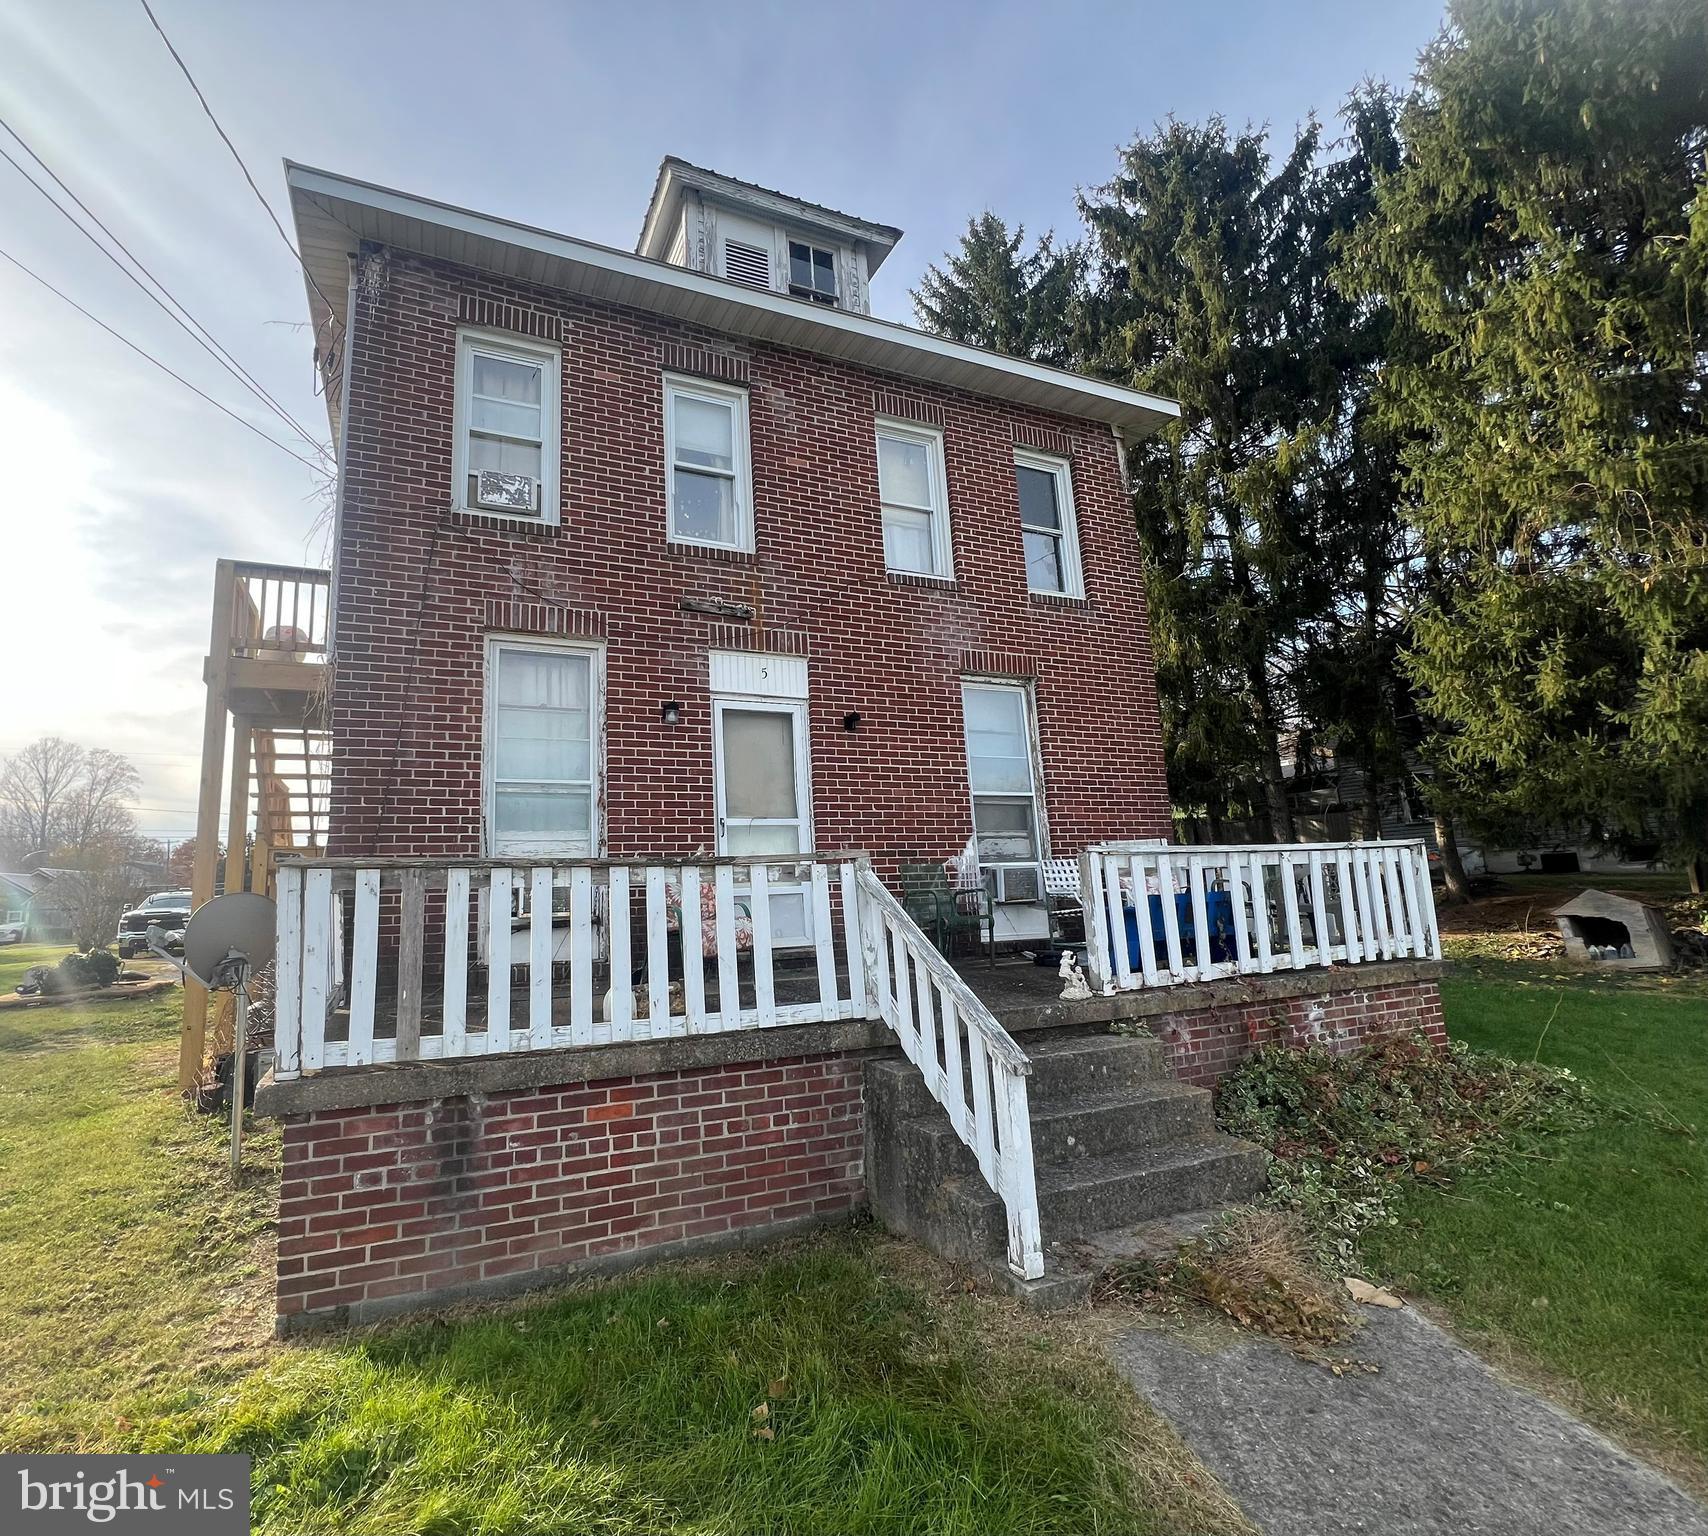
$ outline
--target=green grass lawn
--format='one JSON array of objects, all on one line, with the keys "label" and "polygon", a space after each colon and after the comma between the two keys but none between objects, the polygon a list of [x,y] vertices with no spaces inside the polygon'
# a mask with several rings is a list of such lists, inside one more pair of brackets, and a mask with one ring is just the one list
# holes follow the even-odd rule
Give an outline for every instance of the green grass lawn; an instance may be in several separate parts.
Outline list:
[{"label": "green grass lawn", "polygon": [[0,996],[12,993],[27,970],[38,965],[56,965],[71,950],[66,945],[18,944],[0,947]]},{"label": "green grass lawn", "polygon": [[176,999],[0,1013],[0,1449],[222,1450],[254,1456],[255,1530],[273,1533],[653,1533],[1112,1533],[1248,1531],[1203,1469],[1115,1377],[1083,1320],[1031,1318],[1009,1302],[962,1293],[939,1267],[869,1229],[557,1294],[542,1300],[289,1345],[271,1341],[269,1222],[278,1153],[273,1131],[249,1141],[250,1178],[234,1192],[224,1161],[224,1124],[183,1111],[171,1091],[177,1021]]},{"label": "green grass lawn", "polygon": [[1595,1124],[1500,1172],[1466,1178],[1445,1192],[1419,1188],[1406,1202],[1400,1227],[1370,1234],[1365,1250],[1389,1277],[1441,1302],[1459,1327],[1499,1359],[1541,1369],[1590,1417],[1638,1442],[1673,1454],[1699,1487],[1708,1475],[1708,1247],[1708,980],[1581,976],[1550,965],[1500,964],[1467,945],[1462,965],[1443,987],[1448,1029],[1477,1048],[1568,1067],[1588,1084],[1604,1109]]}]

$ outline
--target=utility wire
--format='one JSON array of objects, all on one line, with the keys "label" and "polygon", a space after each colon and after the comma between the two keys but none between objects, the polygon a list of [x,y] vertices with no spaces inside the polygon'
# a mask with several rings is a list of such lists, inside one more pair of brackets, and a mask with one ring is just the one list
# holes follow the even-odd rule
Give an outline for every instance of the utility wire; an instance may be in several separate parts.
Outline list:
[{"label": "utility wire", "polygon": [[0,156],[153,303],[247,389],[318,452],[324,452],[324,446],[269,393],[108,228],[4,119],[0,119],[0,125],[97,227],[106,235],[180,313],[176,313],[86,228],[1,145]]},{"label": "utility wire", "polygon": [[193,384],[83,307],[61,290],[1,247],[0,257],[76,310],[105,332],[221,412],[256,435],[323,477],[329,477],[325,467],[311,462]]},{"label": "utility wire", "polygon": [[302,270],[312,290],[331,314],[337,314],[265,197],[232,141],[223,128],[185,62],[163,29],[147,0],[141,0],[142,8],[196,96],[204,112],[236,162],[250,188],[268,216],[283,242]]},{"label": "utility wire", "polygon": [[[88,231],[72,217],[69,210],[55,200],[52,193],[28,173],[7,151],[4,145],[0,145],[0,161],[4,161],[32,186],[48,200],[48,205],[65,218],[70,226],[90,243],[117,268],[136,285],[138,290],[170,321],[194,342],[227,372],[262,403],[295,432],[318,453],[323,453],[325,449],[287,410],[270,395],[244,373],[243,368],[235,361],[228,361],[220,353],[223,349],[215,350],[220,343],[211,343],[205,340],[181,320],[161,300],[137,274],[131,270]],[[7,132],[13,132],[7,127]],[[133,261],[138,259],[132,256]],[[130,255],[127,250],[125,255]]]}]

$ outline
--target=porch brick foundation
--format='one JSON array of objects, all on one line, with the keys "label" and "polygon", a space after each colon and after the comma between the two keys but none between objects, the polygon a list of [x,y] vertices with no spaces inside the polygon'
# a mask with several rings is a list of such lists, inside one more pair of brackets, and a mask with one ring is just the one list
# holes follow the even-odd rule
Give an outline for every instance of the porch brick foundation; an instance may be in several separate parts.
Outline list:
[{"label": "porch brick foundation", "polygon": [[625,1257],[734,1245],[839,1216],[864,1198],[860,1057],[832,1054],[415,1102],[312,1111],[285,1122],[278,1244],[277,1302],[280,1331],[363,1319],[466,1296],[502,1294],[558,1279],[579,1268],[619,1267]]},{"label": "porch brick foundation", "polygon": [[1147,1021],[1150,1029],[1162,1040],[1175,1076],[1208,1088],[1261,1046],[1278,1044],[1292,1047],[1321,1045],[1340,1055],[1385,1038],[1422,1034],[1439,1044],[1446,1040],[1438,981],[1432,978],[1372,988],[1349,987],[1307,995],[1279,995],[1173,1013]]}]

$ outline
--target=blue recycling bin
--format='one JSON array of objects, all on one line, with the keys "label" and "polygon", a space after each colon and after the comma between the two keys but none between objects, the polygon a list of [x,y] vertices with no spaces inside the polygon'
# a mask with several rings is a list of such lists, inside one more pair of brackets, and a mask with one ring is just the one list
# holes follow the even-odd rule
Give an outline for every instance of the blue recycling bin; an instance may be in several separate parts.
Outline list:
[{"label": "blue recycling bin", "polygon": [[[1213,963],[1233,962],[1236,958],[1231,895],[1225,891],[1206,891],[1205,899],[1209,954]],[[1196,937],[1190,892],[1176,892],[1174,899],[1183,962],[1194,966],[1197,960]],[[1161,894],[1151,893],[1148,900],[1153,952],[1161,965],[1167,964],[1167,946]],[[1135,971],[1141,970],[1142,958],[1136,907],[1124,902],[1123,913],[1129,967]]]}]

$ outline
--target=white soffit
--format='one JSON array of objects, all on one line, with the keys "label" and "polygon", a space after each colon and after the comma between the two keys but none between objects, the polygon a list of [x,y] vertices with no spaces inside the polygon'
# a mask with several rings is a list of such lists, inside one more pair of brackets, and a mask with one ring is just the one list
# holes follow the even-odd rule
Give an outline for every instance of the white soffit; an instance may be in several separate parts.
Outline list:
[{"label": "white soffit", "polygon": [[[366,240],[607,302],[663,314],[712,329],[823,355],[894,374],[1116,427],[1137,438],[1180,414],[1172,400],[934,336],[896,323],[753,289],[710,275],[286,162],[297,240],[308,273],[342,323],[350,280],[349,261],[359,241]],[[310,289],[310,308],[318,331],[329,313]]]}]

